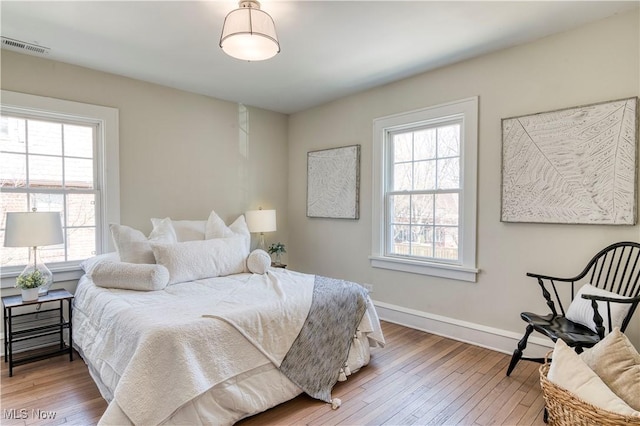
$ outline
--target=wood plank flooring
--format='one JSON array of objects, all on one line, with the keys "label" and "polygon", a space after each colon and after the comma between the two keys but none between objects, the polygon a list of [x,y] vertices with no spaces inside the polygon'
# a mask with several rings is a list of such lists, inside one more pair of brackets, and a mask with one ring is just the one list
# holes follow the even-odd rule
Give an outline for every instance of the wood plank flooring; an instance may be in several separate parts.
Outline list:
[{"label": "wood plank flooring", "polygon": [[[383,322],[383,328],[387,342],[387,347],[373,349],[371,363],[345,382],[337,383],[332,396],[342,399],[342,407],[333,411],[329,405],[303,395],[265,412],[239,422],[240,426],[270,425],[542,425],[543,401],[538,378],[538,364],[521,362],[509,378],[504,375],[510,357],[503,354],[397,325]],[[2,411],[1,425],[60,425],[95,425],[108,405],[101,397],[84,364],[79,357],[70,363],[65,355],[14,368],[14,376],[9,379],[7,365],[3,362],[0,379],[0,407]],[[27,414],[25,419],[14,419],[23,413]],[[55,412],[55,419],[47,418],[50,412]]]}]

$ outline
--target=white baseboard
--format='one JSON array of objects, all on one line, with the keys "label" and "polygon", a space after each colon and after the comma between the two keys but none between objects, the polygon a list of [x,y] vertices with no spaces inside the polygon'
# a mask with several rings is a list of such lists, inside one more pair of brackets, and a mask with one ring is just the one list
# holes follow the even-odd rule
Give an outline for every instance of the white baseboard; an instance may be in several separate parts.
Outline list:
[{"label": "white baseboard", "polygon": [[[425,312],[399,306],[383,302],[374,301],[378,316],[383,320],[467,343],[511,355],[524,334],[526,325],[519,317],[513,320],[521,322],[522,330],[520,334],[513,332]],[[525,357],[543,357],[554,346],[550,339],[533,336],[528,339],[527,347],[524,352]]]}]

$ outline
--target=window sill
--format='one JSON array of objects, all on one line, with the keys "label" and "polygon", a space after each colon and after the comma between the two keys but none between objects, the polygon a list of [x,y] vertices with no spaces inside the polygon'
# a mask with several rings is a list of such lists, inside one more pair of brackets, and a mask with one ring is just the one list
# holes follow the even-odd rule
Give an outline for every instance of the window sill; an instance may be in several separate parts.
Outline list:
[{"label": "window sill", "polygon": [[372,267],[399,271],[417,274],[433,276],[463,281],[476,282],[476,277],[479,270],[475,268],[471,268],[457,265],[443,264],[432,262],[427,262],[379,256],[369,256]]},{"label": "window sill", "polygon": [[[53,282],[60,282],[78,280],[84,273],[82,269],[77,265],[73,265],[60,268],[50,268],[53,274]],[[14,287],[16,282],[16,278],[20,273],[22,271],[15,271],[17,272],[2,273],[1,278],[0,288],[4,289]]]}]

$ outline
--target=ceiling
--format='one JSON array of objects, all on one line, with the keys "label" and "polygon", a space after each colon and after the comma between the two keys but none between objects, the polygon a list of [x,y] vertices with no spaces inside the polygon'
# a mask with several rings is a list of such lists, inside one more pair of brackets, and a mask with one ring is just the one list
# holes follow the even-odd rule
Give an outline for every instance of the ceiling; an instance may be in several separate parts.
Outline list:
[{"label": "ceiling", "polygon": [[286,1],[262,0],[262,9],[274,17],[282,52],[268,61],[245,62],[226,56],[218,46],[223,21],[227,13],[237,7],[237,1],[40,1],[0,1],[1,35],[50,48],[47,58],[284,113],[294,113],[360,91],[493,51],[530,41],[637,8],[639,1],[596,1],[574,2],[546,1],[519,2],[449,1]]}]

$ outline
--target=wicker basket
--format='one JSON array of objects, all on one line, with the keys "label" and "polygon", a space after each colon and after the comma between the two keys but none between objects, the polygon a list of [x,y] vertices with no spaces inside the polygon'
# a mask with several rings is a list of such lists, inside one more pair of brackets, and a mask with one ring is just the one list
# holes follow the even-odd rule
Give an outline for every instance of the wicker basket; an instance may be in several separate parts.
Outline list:
[{"label": "wicker basket", "polygon": [[553,426],[556,425],[579,426],[599,426],[640,425],[640,417],[622,415],[603,410],[580,399],[568,391],[551,382],[547,378],[550,364],[547,360],[539,369],[540,375],[540,381],[548,415],[548,424]]}]

